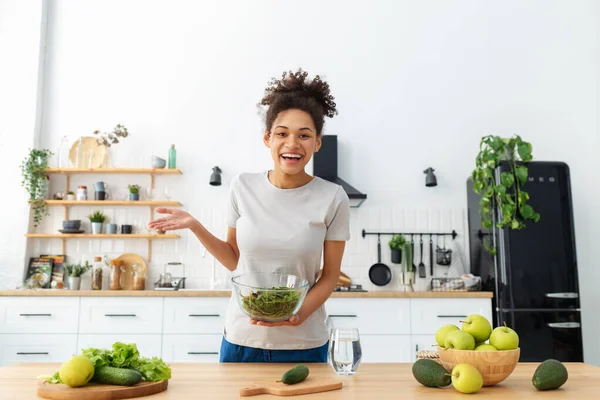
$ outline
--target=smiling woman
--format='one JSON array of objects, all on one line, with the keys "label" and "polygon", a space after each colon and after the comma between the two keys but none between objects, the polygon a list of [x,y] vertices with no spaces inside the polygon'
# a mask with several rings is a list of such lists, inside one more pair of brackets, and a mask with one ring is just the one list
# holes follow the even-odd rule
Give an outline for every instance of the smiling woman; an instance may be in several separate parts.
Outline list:
[{"label": "smiling woman", "polygon": [[[247,317],[233,294],[229,305],[220,354],[221,362],[326,362],[328,336],[323,305],[337,284],[345,243],[349,238],[349,199],[341,186],[308,174],[304,169],[316,151],[320,150],[324,117],[333,117],[337,112],[328,84],[318,76],[309,81],[307,72],[300,70],[296,72],[284,72],[281,79],[272,79],[259,105],[267,106],[263,142],[270,151],[274,169],[256,173],[242,173],[231,182],[227,238],[224,242],[206,230],[198,220],[182,210],[158,208],[156,212],[168,215],[150,223],[150,228],[168,230],[189,228],[212,255],[227,268],[238,275],[251,276],[275,273],[299,277],[307,281],[309,290],[297,313],[284,321],[269,322]],[[321,277],[317,280],[321,266],[323,260]]]}]

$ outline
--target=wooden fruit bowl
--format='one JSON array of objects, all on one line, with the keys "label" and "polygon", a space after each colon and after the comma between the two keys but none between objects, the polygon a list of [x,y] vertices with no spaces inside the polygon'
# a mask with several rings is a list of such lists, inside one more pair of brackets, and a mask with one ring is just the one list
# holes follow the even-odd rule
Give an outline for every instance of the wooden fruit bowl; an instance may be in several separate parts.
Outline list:
[{"label": "wooden fruit bowl", "polygon": [[443,366],[451,372],[454,367],[459,364],[469,364],[476,368],[481,374],[483,378],[483,386],[493,386],[505,380],[514,370],[519,360],[520,354],[520,347],[514,350],[498,351],[486,351],[464,350],[446,349],[438,346],[439,357]]}]

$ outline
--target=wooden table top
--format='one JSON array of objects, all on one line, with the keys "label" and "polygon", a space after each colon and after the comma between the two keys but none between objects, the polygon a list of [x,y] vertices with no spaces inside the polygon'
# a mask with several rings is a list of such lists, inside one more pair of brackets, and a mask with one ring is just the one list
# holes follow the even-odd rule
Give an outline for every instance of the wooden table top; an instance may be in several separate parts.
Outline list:
[{"label": "wooden table top", "polygon": [[[328,364],[307,364],[310,370],[309,378],[318,377],[337,379],[343,381],[343,389],[314,394],[304,397],[312,399],[365,399],[384,400],[465,399],[465,395],[458,392],[451,386],[440,389],[423,387],[413,378],[411,370],[412,363],[363,363],[355,376],[349,377],[337,376]],[[239,390],[249,384],[280,379],[281,375],[295,364],[231,364],[209,363],[172,363],[173,376],[166,391],[150,397],[154,400],[175,399],[181,400],[202,398],[214,400],[235,399],[239,398]],[[522,399],[556,399],[589,400],[600,398],[600,368],[585,363],[565,363],[569,373],[569,381],[558,390],[541,392],[536,390],[531,383],[531,378],[535,369],[539,363],[520,363],[511,376],[498,385],[481,389],[475,396],[483,396],[487,399],[517,400]],[[52,374],[59,369],[60,363],[21,363],[0,367],[0,395],[1,399],[22,400],[36,399],[37,376]],[[247,399],[275,399],[280,397],[268,395],[257,395]]]}]

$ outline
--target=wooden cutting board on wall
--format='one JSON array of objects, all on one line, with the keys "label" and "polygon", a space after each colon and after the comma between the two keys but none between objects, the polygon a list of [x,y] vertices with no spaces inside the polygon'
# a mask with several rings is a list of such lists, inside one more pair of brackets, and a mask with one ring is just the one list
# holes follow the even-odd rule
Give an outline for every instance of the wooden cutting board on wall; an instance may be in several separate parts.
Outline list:
[{"label": "wooden cutting board on wall", "polygon": [[63,384],[51,384],[44,381],[38,381],[37,395],[42,398],[54,400],[114,400],[135,398],[159,393],[167,389],[168,384],[168,380],[157,382],[141,382],[133,386],[123,386],[96,384],[91,383],[82,387],[76,388],[72,388]]}]

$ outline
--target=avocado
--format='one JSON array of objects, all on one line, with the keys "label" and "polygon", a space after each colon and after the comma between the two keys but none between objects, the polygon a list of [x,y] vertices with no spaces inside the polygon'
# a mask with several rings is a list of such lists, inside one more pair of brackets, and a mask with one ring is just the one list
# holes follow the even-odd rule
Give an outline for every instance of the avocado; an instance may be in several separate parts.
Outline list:
[{"label": "avocado", "polygon": [[568,372],[565,366],[560,361],[553,359],[549,359],[542,362],[536,369],[532,378],[532,382],[534,387],[539,390],[551,390],[556,389],[563,385],[568,380]]},{"label": "avocado", "polygon": [[92,381],[99,383],[115,385],[131,386],[136,384],[142,380],[142,375],[134,369],[103,366],[95,369],[94,375]]},{"label": "avocado", "polygon": [[298,364],[289,370],[285,372],[282,376],[281,382],[288,384],[295,384],[300,382],[306,379],[309,374],[309,370],[306,366],[302,364]]},{"label": "avocado", "polygon": [[423,385],[429,387],[444,387],[451,384],[451,376],[445,368],[432,359],[419,359],[412,365],[412,373],[416,380]]}]

